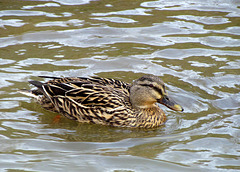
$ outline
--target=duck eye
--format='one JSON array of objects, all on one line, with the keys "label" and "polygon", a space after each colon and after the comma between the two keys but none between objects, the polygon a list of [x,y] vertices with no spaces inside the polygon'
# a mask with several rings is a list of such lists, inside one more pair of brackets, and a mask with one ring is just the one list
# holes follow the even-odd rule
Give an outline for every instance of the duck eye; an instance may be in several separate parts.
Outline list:
[{"label": "duck eye", "polygon": [[153,84],[150,84],[149,87],[154,87]]}]

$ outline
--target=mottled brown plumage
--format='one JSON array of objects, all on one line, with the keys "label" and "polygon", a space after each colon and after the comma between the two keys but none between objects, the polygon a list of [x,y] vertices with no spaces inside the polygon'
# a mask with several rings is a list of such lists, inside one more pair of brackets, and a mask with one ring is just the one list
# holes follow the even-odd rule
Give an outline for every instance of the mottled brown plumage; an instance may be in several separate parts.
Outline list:
[{"label": "mottled brown plumage", "polygon": [[182,107],[176,103],[167,96],[165,85],[161,79],[152,75],[146,75],[136,80],[131,84],[112,79],[95,77],[91,78],[78,77],[72,78],[68,77],[64,78],[40,76],[42,77],[52,79],[45,83],[42,83],[38,81],[29,81],[38,88],[34,90],[20,90],[21,93],[34,97],[41,106],[45,109],[59,113],[70,119],[76,120],[80,122],[84,122],[121,127],[148,128],[158,127],[166,121],[166,116],[156,103],[161,103],[174,110],[179,111],[183,111]]}]

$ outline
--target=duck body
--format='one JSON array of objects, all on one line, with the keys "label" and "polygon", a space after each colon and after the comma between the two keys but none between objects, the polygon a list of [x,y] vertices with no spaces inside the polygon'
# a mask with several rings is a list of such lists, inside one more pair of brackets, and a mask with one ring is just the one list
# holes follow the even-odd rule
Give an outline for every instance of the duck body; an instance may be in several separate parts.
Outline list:
[{"label": "duck body", "polygon": [[67,77],[63,78],[42,76],[40,77],[50,78],[49,82],[43,83],[36,81],[28,81],[37,88],[33,90],[20,90],[21,93],[34,97],[42,107],[48,110],[59,113],[70,119],[78,121],[119,127],[146,128],[152,128],[157,127],[165,123],[166,117],[164,113],[156,103],[162,103],[174,110],[182,111],[183,109],[173,101],[168,98],[165,89],[164,83],[158,77],[151,75],[145,75],[131,84],[116,80],[107,78],[91,77],[93,78],[75,77]]}]

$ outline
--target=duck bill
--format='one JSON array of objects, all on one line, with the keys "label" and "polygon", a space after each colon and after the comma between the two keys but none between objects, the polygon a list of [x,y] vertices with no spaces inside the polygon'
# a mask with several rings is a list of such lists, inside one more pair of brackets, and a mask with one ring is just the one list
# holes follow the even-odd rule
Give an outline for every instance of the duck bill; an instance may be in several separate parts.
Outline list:
[{"label": "duck bill", "polygon": [[160,103],[164,105],[173,110],[178,111],[183,111],[184,109],[178,104],[173,100],[171,99],[166,95],[157,101],[159,102],[157,103]]}]

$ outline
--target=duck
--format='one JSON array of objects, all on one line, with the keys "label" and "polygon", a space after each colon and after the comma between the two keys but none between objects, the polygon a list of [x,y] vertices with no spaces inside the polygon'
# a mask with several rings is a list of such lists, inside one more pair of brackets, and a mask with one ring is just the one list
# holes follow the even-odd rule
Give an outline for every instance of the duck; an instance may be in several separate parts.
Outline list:
[{"label": "duck", "polygon": [[158,77],[154,75],[145,75],[135,80],[131,83],[127,83],[116,79],[96,77],[62,77],[40,76],[38,77],[50,79],[46,82],[34,81],[28,81],[37,88],[30,90],[22,89],[18,92],[34,98],[37,103],[41,105],[44,109],[58,113],[70,119],[83,123],[89,123],[105,125],[117,127],[140,128],[156,128],[166,123],[166,115],[158,104],[162,104],[175,111],[183,111],[183,108],[168,96],[164,82]]}]

